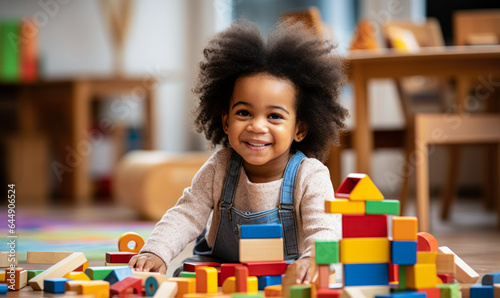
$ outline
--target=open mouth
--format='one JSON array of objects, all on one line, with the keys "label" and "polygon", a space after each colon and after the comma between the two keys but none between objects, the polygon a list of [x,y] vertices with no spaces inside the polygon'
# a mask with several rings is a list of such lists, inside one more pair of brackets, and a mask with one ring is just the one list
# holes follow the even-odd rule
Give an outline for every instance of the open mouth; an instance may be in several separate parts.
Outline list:
[{"label": "open mouth", "polygon": [[264,147],[270,145],[270,143],[257,143],[247,142],[243,142],[251,146],[256,147]]}]

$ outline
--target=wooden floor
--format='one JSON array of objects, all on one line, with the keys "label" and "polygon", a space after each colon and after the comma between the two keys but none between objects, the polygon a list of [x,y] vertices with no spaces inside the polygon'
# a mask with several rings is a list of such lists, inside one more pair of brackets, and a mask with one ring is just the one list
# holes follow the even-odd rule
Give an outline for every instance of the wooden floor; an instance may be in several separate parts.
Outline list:
[{"label": "wooden floor", "polygon": [[[447,222],[442,222],[438,218],[439,207],[436,200],[431,200],[431,232],[436,238],[441,246],[447,246],[482,276],[487,273],[500,272],[500,233],[497,229],[497,219],[494,213],[485,209],[479,200],[465,199],[457,201],[453,207],[451,219]],[[62,219],[72,218],[81,221],[106,218],[109,220],[123,222],[129,220],[138,220],[137,214],[132,210],[117,206],[102,206],[98,208],[92,207],[73,209],[63,208],[39,209],[44,216],[58,217]],[[8,297],[57,297],[62,296],[41,292],[34,292],[26,288],[22,291],[16,292],[9,292]],[[167,275],[171,275],[177,266],[181,263],[183,259],[191,255],[193,245],[191,243],[180,255],[171,262],[170,268],[168,268]],[[411,216],[415,214],[411,203],[406,214]],[[90,264],[94,266],[103,264]]]}]

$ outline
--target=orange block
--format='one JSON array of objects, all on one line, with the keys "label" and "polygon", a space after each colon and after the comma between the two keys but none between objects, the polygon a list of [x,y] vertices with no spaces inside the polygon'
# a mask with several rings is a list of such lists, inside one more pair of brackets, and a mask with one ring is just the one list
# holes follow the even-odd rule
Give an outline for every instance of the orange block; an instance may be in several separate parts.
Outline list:
[{"label": "orange block", "polygon": [[282,285],[271,285],[273,286],[268,286],[264,288],[265,297],[282,297]]},{"label": "orange block", "polygon": [[245,266],[239,266],[235,267],[235,278],[236,292],[247,292],[248,290],[247,280],[248,276],[248,268]]},{"label": "orange block", "polygon": [[195,293],[196,293],[196,279],[192,278],[178,277],[174,277],[167,280],[169,281],[178,283],[177,284],[177,291],[176,298],[183,298],[184,294]]},{"label": "orange block", "polygon": [[217,269],[213,267],[208,267],[203,266],[199,267],[196,267],[195,271],[196,275],[196,293],[217,293],[218,289],[218,280]]},{"label": "orange block", "polygon": [[417,247],[418,251],[423,251],[434,252],[438,250],[438,242],[436,238],[431,234],[426,232],[418,232],[417,235],[417,240],[418,242]]},{"label": "orange block", "polygon": [[416,217],[402,216],[393,217],[392,228],[392,236],[393,240],[398,241],[417,241],[418,223]]}]

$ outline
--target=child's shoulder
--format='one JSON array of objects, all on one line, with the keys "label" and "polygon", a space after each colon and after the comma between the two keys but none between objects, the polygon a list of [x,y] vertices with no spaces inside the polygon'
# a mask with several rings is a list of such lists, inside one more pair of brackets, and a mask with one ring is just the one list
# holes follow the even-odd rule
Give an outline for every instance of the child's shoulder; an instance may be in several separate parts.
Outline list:
[{"label": "child's shoulder", "polygon": [[212,155],[207,162],[208,163],[213,164],[216,166],[222,166],[224,167],[229,164],[229,162],[231,158],[232,153],[234,152],[233,149],[229,148],[223,148],[213,153]]}]

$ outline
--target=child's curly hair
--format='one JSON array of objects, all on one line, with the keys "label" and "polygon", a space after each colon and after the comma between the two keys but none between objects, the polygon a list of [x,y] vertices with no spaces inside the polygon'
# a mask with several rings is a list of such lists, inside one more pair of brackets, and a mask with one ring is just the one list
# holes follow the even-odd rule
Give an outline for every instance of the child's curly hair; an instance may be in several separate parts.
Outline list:
[{"label": "child's curly hair", "polygon": [[215,36],[204,50],[204,60],[200,64],[199,80],[194,92],[200,96],[200,104],[194,111],[196,117],[195,125],[198,132],[203,132],[213,147],[221,143],[224,147],[229,147],[228,138],[223,129],[222,122],[222,115],[228,112],[230,100],[237,77],[258,73],[268,73],[274,76],[288,79],[295,84],[297,92],[297,120],[306,125],[308,129],[306,137],[300,142],[293,142],[291,150],[300,150],[310,157],[314,157],[324,162],[327,158],[330,146],[338,141],[338,129],[344,127],[344,120],[348,113],[339,103],[340,94],[345,82],[344,67],[342,61],[333,54],[334,45],[330,42],[322,40],[299,24],[292,24],[281,21],[265,42],[256,24],[246,20],[240,20]]}]

